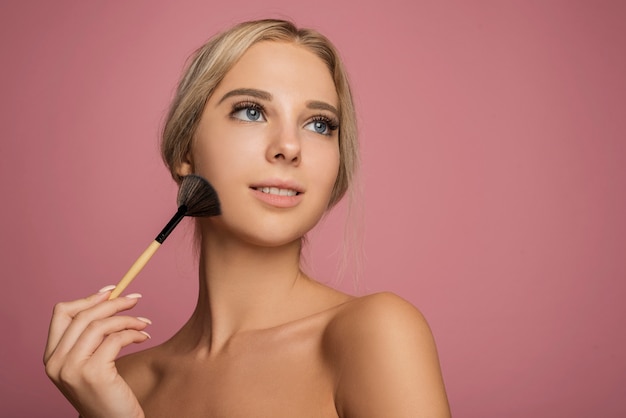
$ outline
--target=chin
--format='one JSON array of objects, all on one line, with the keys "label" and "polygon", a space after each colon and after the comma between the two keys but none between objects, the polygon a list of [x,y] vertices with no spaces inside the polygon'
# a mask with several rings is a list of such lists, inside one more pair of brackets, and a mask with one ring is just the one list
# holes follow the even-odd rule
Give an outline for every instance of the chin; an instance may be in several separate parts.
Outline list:
[{"label": "chin", "polygon": [[304,225],[300,222],[299,225],[290,225],[286,222],[264,222],[260,225],[252,222],[229,222],[232,220],[222,217],[212,218],[204,218],[200,220],[202,232],[202,236],[209,238],[214,237],[221,241],[241,242],[249,245],[267,248],[277,248],[296,244],[300,245],[302,239],[307,232],[312,229],[316,222],[309,222]]},{"label": "chin", "polygon": [[262,248],[268,249],[285,247],[292,246],[296,245],[300,247],[302,242],[302,237],[300,236],[295,239],[289,240],[260,240],[256,239],[248,240],[247,242],[252,245]]},{"label": "chin", "polygon": [[305,229],[295,228],[285,228],[284,225],[281,229],[271,225],[266,225],[265,227],[257,228],[253,230],[241,230],[237,231],[237,235],[250,244],[268,248],[287,246],[296,243],[300,243],[304,235],[308,232],[309,228]]}]

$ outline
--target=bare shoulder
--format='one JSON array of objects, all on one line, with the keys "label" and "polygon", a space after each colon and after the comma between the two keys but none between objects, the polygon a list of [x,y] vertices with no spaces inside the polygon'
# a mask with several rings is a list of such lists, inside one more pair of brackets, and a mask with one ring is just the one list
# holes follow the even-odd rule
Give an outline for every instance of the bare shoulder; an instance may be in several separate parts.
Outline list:
[{"label": "bare shoulder", "polygon": [[408,322],[421,327],[428,327],[425,319],[418,309],[404,299],[390,292],[383,292],[356,298],[343,305],[342,309],[338,310],[333,322],[329,326],[346,326],[350,328],[356,327],[360,329],[362,327],[370,328],[374,327],[378,324],[386,324],[390,320],[396,320],[402,323]]},{"label": "bare shoulder", "polygon": [[149,393],[157,382],[158,370],[157,365],[157,359],[159,355],[160,347],[156,347],[141,351],[121,357],[116,360],[116,367],[118,372],[131,388],[140,401]]},{"label": "bare shoulder", "polygon": [[383,416],[406,417],[449,417],[449,410],[433,336],[424,316],[409,302],[391,293],[380,293],[355,299],[343,305],[328,324],[325,334],[326,347],[329,360],[337,375],[336,407],[341,417],[374,417]]},{"label": "bare shoulder", "polygon": [[351,350],[355,341],[367,342],[367,348],[373,346],[384,350],[393,349],[396,342],[408,341],[422,345],[429,345],[433,343],[431,331],[426,320],[419,310],[406,300],[392,293],[387,292],[370,295],[354,299],[342,305],[327,326],[327,337],[335,350]]}]

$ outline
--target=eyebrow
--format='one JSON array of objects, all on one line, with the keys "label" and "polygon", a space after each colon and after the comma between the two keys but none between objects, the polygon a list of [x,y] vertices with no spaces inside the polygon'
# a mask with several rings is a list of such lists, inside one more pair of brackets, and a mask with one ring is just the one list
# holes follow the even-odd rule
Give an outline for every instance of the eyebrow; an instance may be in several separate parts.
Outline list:
[{"label": "eyebrow", "polygon": [[[273,97],[271,93],[262,90],[250,88],[238,88],[240,89],[235,89],[228,92],[219,100],[218,104],[222,103],[225,100],[230,97],[237,96],[249,96],[257,98],[263,100],[267,101],[271,101]],[[329,111],[339,118],[339,112],[337,108],[325,102],[321,101],[308,101],[306,104],[307,108],[311,109],[324,110]]]},{"label": "eyebrow", "polygon": [[325,110],[329,111],[334,114],[338,119],[339,117],[339,112],[336,107],[333,106],[325,102],[319,101],[310,101],[306,104],[309,109]]},{"label": "eyebrow", "polygon": [[219,104],[225,100],[230,97],[237,96],[249,96],[268,101],[272,101],[272,95],[268,92],[261,90],[249,88],[241,88],[239,89],[235,89],[228,92],[222,97],[218,103]]}]

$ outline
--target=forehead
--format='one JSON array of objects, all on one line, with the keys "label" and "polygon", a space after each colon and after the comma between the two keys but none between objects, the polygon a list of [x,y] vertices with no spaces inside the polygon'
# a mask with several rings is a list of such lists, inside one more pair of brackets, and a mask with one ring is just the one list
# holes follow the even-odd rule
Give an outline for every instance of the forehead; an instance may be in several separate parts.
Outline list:
[{"label": "forehead", "polygon": [[265,90],[274,95],[282,94],[307,100],[321,100],[338,106],[338,98],[332,75],[326,63],[307,48],[291,42],[262,41],[250,47],[227,73],[216,89],[215,95],[219,95],[236,88],[253,88]]}]

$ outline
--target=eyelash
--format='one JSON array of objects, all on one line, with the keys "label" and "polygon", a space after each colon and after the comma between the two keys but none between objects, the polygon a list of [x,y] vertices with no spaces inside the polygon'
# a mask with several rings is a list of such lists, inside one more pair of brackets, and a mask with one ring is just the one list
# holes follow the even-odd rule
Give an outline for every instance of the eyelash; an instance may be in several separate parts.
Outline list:
[{"label": "eyelash", "polygon": [[309,122],[309,123],[314,122],[322,122],[326,124],[329,131],[328,133],[323,134],[321,135],[325,135],[330,136],[332,132],[333,131],[337,130],[339,128],[339,124],[337,120],[335,118],[331,118],[324,115],[315,115]]},{"label": "eyelash", "polygon": [[[238,112],[242,110],[248,109],[252,109],[260,112],[263,117],[265,117],[265,107],[261,104],[256,102],[250,101],[244,101],[233,104],[232,110],[230,116],[234,118],[234,115]],[[308,124],[315,122],[322,122],[326,124],[328,128],[329,132],[321,135],[330,136],[332,131],[336,131],[339,127],[338,119],[329,117],[325,115],[320,114],[312,117],[307,123]]]},{"label": "eyelash", "polygon": [[265,108],[260,104],[255,102],[249,101],[242,101],[244,102],[240,102],[233,104],[232,110],[230,114],[231,117],[234,117],[234,114],[242,110],[247,109],[252,109],[258,111],[264,116],[265,114]]}]

